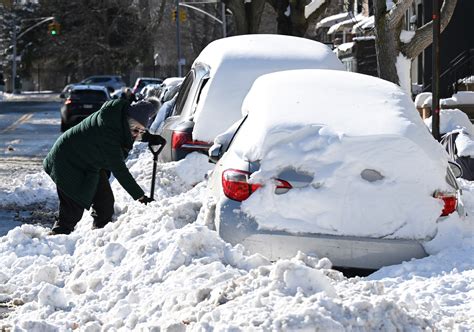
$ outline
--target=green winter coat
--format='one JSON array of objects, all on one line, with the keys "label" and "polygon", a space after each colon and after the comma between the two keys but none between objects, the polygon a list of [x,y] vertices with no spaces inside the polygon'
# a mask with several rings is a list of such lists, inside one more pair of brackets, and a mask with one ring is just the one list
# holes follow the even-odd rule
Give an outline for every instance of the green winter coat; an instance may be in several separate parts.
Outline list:
[{"label": "green winter coat", "polygon": [[101,109],[91,115],[59,137],[43,162],[44,169],[60,189],[73,200],[86,209],[90,208],[99,180],[99,171],[103,169],[111,171],[120,184],[135,200],[144,195],[143,191],[131,175],[125,163],[125,159],[128,152],[133,146],[133,141],[125,113],[129,103],[124,100],[113,100],[104,104]]}]

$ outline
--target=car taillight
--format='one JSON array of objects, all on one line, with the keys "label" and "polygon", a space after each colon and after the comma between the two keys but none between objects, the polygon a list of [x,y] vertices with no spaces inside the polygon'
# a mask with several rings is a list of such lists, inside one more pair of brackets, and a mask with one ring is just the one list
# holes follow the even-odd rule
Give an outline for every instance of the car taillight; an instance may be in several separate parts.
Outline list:
[{"label": "car taillight", "polygon": [[[233,200],[239,201],[243,201],[247,199],[252,193],[262,186],[262,184],[248,183],[248,178],[250,173],[245,171],[233,169],[226,169],[222,174],[222,183],[224,194],[229,198]],[[292,188],[291,184],[286,181],[279,179],[275,179],[276,183],[276,193],[279,193],[279,190],[285,192]]]},{"label": "car taillight", "polygon": [[65,101],[65,105],[68,105],[72,103],[72,99],[71,98],[67,98]]},{"label": "car taillight", "polygon": [[450,192],[441,192],[437,191],[434,196],[435,198],[442,199],[444,203],[444,205],[441,216],[446,216],[452,213],[456,210],[457,204],[457,198],[456,193]]},{"label": "car taillight", "polygon": [[210,143],[202,141],[192,140],[192,134],[187,132],[173,131],[171,141],[171,145],[173,149],[177,149],[181,148],[183,149],[198,150],[207,150],[211,145]]}]

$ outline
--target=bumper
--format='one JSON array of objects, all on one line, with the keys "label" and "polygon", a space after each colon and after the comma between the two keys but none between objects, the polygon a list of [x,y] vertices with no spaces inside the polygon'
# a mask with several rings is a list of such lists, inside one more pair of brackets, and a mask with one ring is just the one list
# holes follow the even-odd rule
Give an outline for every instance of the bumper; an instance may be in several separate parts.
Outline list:
[{"label": "bumper", "polygon": [[234,245],[238,243],[242,244],[249,253],[259,253],[272,260],[294,257],[298,251],[321,258],[326,257],[330,259],[334,266],[369,269],[378,269],[384,266],[397,264],[415,258],[422,258],[428,256],[421,243],[415,240],[391,239],[383,239],[360,237],[326,235],[320,234],[294,234],[282,231],[259,230],[257,223],[244,214],[239,209],[239,203],[227,199],[216,207],[216,228],[220,236],[226,241]]}]

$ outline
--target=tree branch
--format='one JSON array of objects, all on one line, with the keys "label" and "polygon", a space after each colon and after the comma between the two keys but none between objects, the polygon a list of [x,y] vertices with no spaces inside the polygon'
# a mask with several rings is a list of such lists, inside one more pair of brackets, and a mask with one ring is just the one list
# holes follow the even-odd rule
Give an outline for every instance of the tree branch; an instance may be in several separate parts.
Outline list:
[{"label": "tree branch", "polygon": [[413,2],[413,0],[399,0],[396,5],[392,8],[389,14],[389,24],[391,28],[393,28],[397,27],[399,23],[403,18],[406,12]]},{"label": "tree branch", "polygon": [[[409,58],[413,59],[417,56],[427,47],[432,43],[433,39],[433,35],[432,31],[433,27],[433,21],[428,22],[428,23],[417,29],[414,36],[409,43],[403,44],[401,49],[403,54]],[[441,18],[440,25],[441,32],[443,32],[446,27],[451,19],[457,3],[457,0],[444,0],[440,13]]]}]

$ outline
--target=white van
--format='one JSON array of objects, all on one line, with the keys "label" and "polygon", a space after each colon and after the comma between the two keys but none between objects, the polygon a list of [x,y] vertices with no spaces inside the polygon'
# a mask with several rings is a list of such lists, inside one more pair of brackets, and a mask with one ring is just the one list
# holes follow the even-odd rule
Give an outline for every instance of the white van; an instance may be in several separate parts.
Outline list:
[{"label": "white van", "polygon": [[[307,39],[292,36],[259,34],[236,36],[217,40],[209,44],[195,60],[190,71],[184,79],[171,117],[166,120],[160,134],[169,142],[159,157],[164,161],[180,160],[193,151],[207,152],[215,137],[226,129],[241,117],[241,105],[246,95],[256,78],[264,74],[279,71],[294,69],[321,69],[344,70],[344,67],[334,53],[324,44]],[[281,97],[285,99],[285,86],[281,86]]]}]

